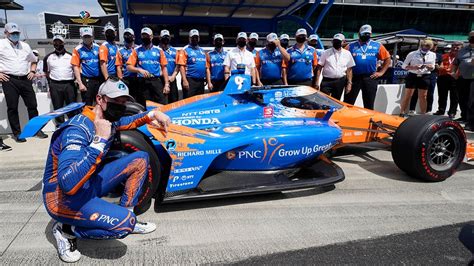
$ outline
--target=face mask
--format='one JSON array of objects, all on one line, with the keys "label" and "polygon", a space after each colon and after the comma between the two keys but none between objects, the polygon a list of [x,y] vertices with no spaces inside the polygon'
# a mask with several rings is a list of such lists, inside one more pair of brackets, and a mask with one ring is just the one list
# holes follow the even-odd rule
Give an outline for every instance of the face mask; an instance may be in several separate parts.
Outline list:
[{"label": "face mask", "polygon": [[431,50],[428,48],[423,48],[421,49],[422,53],[426,53]]},{"label": "face mask", "polygon": [[336,49],[340,49],[342,46],[342,41],[337,40],[333,40],[333,41],[332,43],[334,48]]},{"label": "face mask", "polygon": [[302,36],[300,36],[296,37],[296,39],[297,43],[301,43],[300,44],[305,42],[306,41],[306,37]]},{"label": "face mask", "polygon": [[91,45],[92,43],[92,38],[84,38],[83,41],[83,43],[87,45]]},{"label": "face mask", "polygon": [[134,37],[132,36],[124,36],[124,40],[126,44],[127,43],[129,44],[133,42],[134,42]]},{"label": "face mask", "polygon": [[474,44],[474,37],[470,37],[469,39],[469,43],[472,44]]},{"label": "face mask", "polygon": [[54,45],[55,50],[59,52],[60,52],[64,50],[64,45]]},{"label": "face mask", "polygon": [[269,49],[273,51],[274,50],[276,49],[276,44],[272,43],[269,43],[268,46]]},{"label": "face mask", "polygon": [[308,43],[309,46],[316,48],[316,43]]},{"label": "face mask", "polygon": [[244,40],[240,40],[242,41],[238,41],[237,44],[240,48],[242,48],[246,46],[246,41]]},{"label": "face mask", "polygon": [[215,48],[221,48],[223,46],[222,41],[215,41],[214,46],[215,44]]},{"label": "face mask", "polygon": [[161,39],[161,43],[165,45],[168,45],[170,41],[170,39],[166,37],[165,37]]},{"label": "face mask", "polygon": [[20,34],[18,33],[12,33],[14,34],[9,34],[11,35],[7,38],[11,41],[14,42],[18,42],[20,39]]},{"label": "face mask", "polygon": [[192,39],[191,42],[191,46],[197,46],[198,44],[198,40]]},{"label": "face mask", "polygon": [[160,43],[160,39],[158,38],[153,38],[152,41],[153,45],[158,46]]},{"label": "face mask", "polygon": [[114,41],[116,36],[115,35],[114,33],[107,33],[105,34],[107,42],[112,42]]},{"label": "face mask", "polygon": [[366,42],[370,40],[370,35],[362,35],[360,37],[359,35],[359,39],[363,42]]},{"label": "face mask", "polygon": [[142,38],[142,43],[146,46],[150,45],[151,41],[151,39],[149,38]]},{"label": "face mask", "polygon": [[124,105],[111,102],[107,102],[106,109],[104,112],[104,118],[109,121],[112,122],[118,121],[124,114],[126,109],[126,106]]},{"label": "face mask", "polygon": [[249,47],[253,48],[256,47],[256,42],[252,41],[251,41],[249,42],[248,43]]},{"label": "face mask", "polygon": [[282,47],[285,48],[287,48],[289,45],[289,41],[287,40],[281,40],[280,42]]}]

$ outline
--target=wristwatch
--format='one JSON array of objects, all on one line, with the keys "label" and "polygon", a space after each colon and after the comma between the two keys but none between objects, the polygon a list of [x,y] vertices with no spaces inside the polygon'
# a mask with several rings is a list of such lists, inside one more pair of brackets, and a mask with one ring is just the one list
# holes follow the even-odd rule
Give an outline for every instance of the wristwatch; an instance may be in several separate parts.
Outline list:
[{"label": "wristwatch", "polygon": [[95,144],[103,143],[106,144],[107,142],[107,140],[101,137],[96,135],[95,137],[94,135],[93,142]]}]

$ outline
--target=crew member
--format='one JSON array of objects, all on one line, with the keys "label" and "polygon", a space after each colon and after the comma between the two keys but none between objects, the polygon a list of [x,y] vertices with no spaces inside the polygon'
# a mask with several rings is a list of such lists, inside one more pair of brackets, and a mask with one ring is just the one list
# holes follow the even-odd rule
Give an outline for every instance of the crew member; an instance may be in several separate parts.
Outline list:
[{"label": "crew member", "polygon": [[[70,64],[72,57],[71,53],[67,52],[64,46],[64,37],[60,35],[53,36],[54,51],[45,56],[43,60],[43,70],[48,79],[51,99],[54,109],[56,110],[77,101],[77,94],[76,87],[74,81],[74,75],[73,66]],[[64,123],[64,116],[60,116],[55,119],[57,125]]]},{"label": "crew member", "polygon": [[318,45],[318,39],[319,39],[317,34],[311,34],[308,38],[308,45],[316,49],[317,49]]},{"label": "crew member", "polygon": [[439,76],[437,81],[438,87],[438,110],[433,115],[444,115],[446,111],[447,102],[448,94],[449,92],[450,104],[448,112],[449,119],[450,118],[454,119],[457,112],[458,100],[456,88],[456,75],[458,74],[453,74],[452,71],[453,64],[459,50],[462,46],[462,42],[454,42],[451,47],[449,52],[442,55],[442,62],[439,69]]},{"label": "crew member", "polygon": [[289,47],[289,35],[287,34],[281,34],[280,37],[280,42],[282,47],[286,49]]},{"label": "crew member", "polygon": [[286,50],[286,49],[282,47],[278,38],[275,33],[271,33],[266,36],[267,42],[266,47],[257,52],[256,60],[256,64],[257,70],[259,74],[258,76],[260,80],[260,85],[282,85],[287,84],[286,74],[284,75],[283,69],[285,69],[290,58],[290,56]]},{"label": "crew member", "polygon": [[452,73],[456,73],[457,70],[459,70],[459,77],[457,82],[457,86],[459,98],[459,104],[461,111],[461,121],[466,121],[465,130],[474,131],[474,31],[471,31],[468,38],[469,44],[461,49],[459,51],[453,64]]},{"label": "crew member", "polygon": [[237,47],[229,51],[226,56],[224,60],[225,72],[225,79],[228,79],[233,71],[238,69],[245,69],[245,74],[252,76],[252,83],[256,85],[257,79],[256,80],[255,62],[254,57],[252,53],[246,49],[247,41],[247,35],[244,31],[237,34],[236,44],[237,42]]},{"label": "crew member", "polygon": [[[112,239],[123,238],[130,234],[144,234],[152,232],[156,229],[156,224],[139,222],[133,210],[138,203],[139,196],[146,192],[142,190],[144,182],[151,173],[148,154],[142,151],[135,152],[109,163],[102,162],[112,144],[115,131],[127,130],[136,128],[150,122],[155,121],[163,127],[165,132],[170,122],[170,118],[158,111],[145,112],[132,116],[122,117],[125,110],[125,103],[132,98],[128,94],[128,89],[122,81],[109,79],[101,85],[96,100],[96,107],[86,106],[82,113],[65,122],[53,135],[51,142],[43,179],[43,196],[44,204],[48,213],[56,222],[52,228],[52,232],[57,242],[57,248],[60,259],[66,262],[74,262],[79,260],[81,255],[76,246],[76,238],[105,239]],[[126,183],[119,205],[100,199],[122,183]]]},{"label": "crew member", "polygon": [[129,89],[130,95],[136,99],[140,99],[140,93],[137,91],[140,90],[137,78],[137,74],[133,72],[127,70],[126,64],[131,55],[136,47],[135,42],[135,37],[133,29],[129,28],[125,28],[123,36],[124,40],[124,46],[118,49],[116,60],[116,66],[117,76],[122,79]]},{"label": "crew member", "polygon": [[103,80],[103,78],[100,72],[99,59],[99,45],[95,44],[93,38],[93,30],[89,27],[80,27],[80,34],[83,42],[75,48],[72,53],[71,63],[73,66],[75,77],[78,84],[81,95],[82,101],[86,103],[86,105],[93,105],[99,88]]},{"label": "crew member", "polygon": [[421,46],[419,50],[413,51],[408,54],[402,66],[405,69],[409,71],[409,73],[406,79],[406,86],[405,93],[401,102],[401,109],[400,116],[406,116],[411,98],[415,89],[418,89],[418,100],[422,114],[426,113],[427,107],[427,91],[430,84],[431,72],[435,69],[436,59],[436,54],[432,52],[433,42],[431,39],[426,39],[421,42]]},{"label": "crew member", "polygon": [[116,58],[118,47],[116,43],[115,44],[116,32],[115,28],[112,24],[108,23],[104,28],[104,30],[106,41],[100,46],[99,51],[100,66],[102,75],[106,80],[110,76],[117,77],[116,64]]},{"label": "crew member", "polygon": [[137,102],[146,107],[146,100],[153,101],[162,104],[166,104],[165,95],[170,92],[167,65],[167,60],[163,50],[155,46],[151,42],[151,40],[153,33],[151,29],[146,27],[141,30],[141,35],[142,45],[134,49],[127,62],[127,70],[134,73],[138,73],[138,81],[139,85]]},{"label": "crew member", "polygon": [[176,63],[177,55],[177,49],[171,46],[170,43],[171,38],[168,30],[165,29],[160,32],[160,46],[164,53],[167,59],[167,69],[169,77],[170,91],[168,94],[168,103],[172,103],[179,100],[178,88],[177,86],[176,77],[179,72],[179,68]]},{"label": "crew member", "polygon": [[256,48],[258,42],[259,36],[257,33],[253,32],[249,35],[249,36],[247,44],[247,50],[250,52],[256,57],[257,51],[255,48]]},{"label": "crew member", "polygon": [[[361,89],[362,92],[364,107],[368,109],[373,109],[378,85],[378,81],[377,79],[384,75],[391,63],[390,54],[382,44],[371,40],[372,28],[370,25],[363,25],[359,31],[359,40],[351,43],[346,47],[351,53],[354,59],[356,65],[353,69],[353,81],[352,90],[344,97],[344,101],[350,104],[354,104]],[[377,72],[377,61],[379,60],[383,61],[381,69]]]},{"label": "crew member", "polygon": [[346,94],[351,91],[352,85],[352,68],[356,65],[350,52],[342,48],[342,44],[345,39],[345,35],[339,33],[334,36],[332,42],[333,47],[324,51],[319,59],[318,65],[318,70],[316,76],[316,88],[318,88],[320,74],[322,73],[323,79],[319,87],[321,91],[339,100],[341,99],[342,94],[345,88]]},{"label": "crew member", "polygon": [[288,51],[290,55],[290,60],[288,63],[287,77],[289,85],[300,85],[315,86],[315,82],[314,75],[318,62],[318,58],[316,50],[312,47],[306,44],[307,32],[305,28],[301,28],[297,30],[295,35],[296,39],[296,44],[289,48]]},{"label": "crew member", "polygon": [[199,35],[199,31],[193,28],[189,33],[189,44],[184,47],[178,54],[178,58],[177,63],[180,67],[180,71],[182,80],[183,98],[191,97],[197,95],[204,94],[205,81],[206,77],[206,54],[203,49],[199,45],[200,38]]},{"label": "crew member", "polygon": [[[8,119],[14,138],[16,142],[26,142],[26,140],[19,137],[21,130],[18,111],[19,96],[21,96],[27,108],[29,119],[38,116],[36,96],[32,86],[32,80],[35,76],[37,64],[37,59],[30,47],[27,43],[20,41],[20,30],[17,24],[13,23],[6,23],[4,33],[6,38],[0,40],[0,77],[7,106],[7,111]],[[40,131],[37,136],[41,138],[47,138],[47,135]]]},{"label": "crew member", "polygon": [[225,72],[224,65],[224,60],[227,54],[223,47],[224,43],[224,38],[222,34],[216,34],[213,41],[214,43],[214,50],[207,54],[207,79],[208,87],[211,92],[222,91],[224,88],[225,79],[224,72]]}]

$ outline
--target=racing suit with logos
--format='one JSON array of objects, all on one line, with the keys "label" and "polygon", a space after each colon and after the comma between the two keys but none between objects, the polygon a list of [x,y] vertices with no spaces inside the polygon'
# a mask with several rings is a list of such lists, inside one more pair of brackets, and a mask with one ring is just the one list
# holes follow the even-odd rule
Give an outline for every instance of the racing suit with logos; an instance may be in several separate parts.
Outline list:
[{"label": "racing suit with logos", "polygon": [[[43,179],[43,197],[46,210],[52,218],[62,223],[72,225],[74,234],[78,237],[96,239],[123,238],[133,231],[136,221],[136,216],[130,209],[137,204],[145,178],[151,178],[148,155],[146,152],[138,151],[106,164],[101,163],[110,147],[112,142],[112,138],[101,142],[93,141],[95,134],[94,120],[95,114],[91,107],[85,107],[82,113],[63,123],[59,129],[53,134],[50,146]],[[126,130],[136,128],[152,121],[147,112],[132,116],[124,117],[112,124],[112,133],[117,130]],[[117,186],[125,181],[125,188],[119,205],[108,202],[100,198]]]}]

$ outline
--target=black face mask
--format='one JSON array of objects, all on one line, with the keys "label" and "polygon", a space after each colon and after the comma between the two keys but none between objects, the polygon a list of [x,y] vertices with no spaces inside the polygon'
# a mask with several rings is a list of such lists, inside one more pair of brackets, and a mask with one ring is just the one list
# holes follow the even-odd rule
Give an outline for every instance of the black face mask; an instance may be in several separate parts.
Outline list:
[{"label": "black face mask", "polygon": [[134,37],[132,36],[124,36],[124,40],[126,44],[127,43],[129,44],[133,42],[134,42]]},{"label": "black face mask", "polygon": [[191,43],[191,46],[197,46],[198,44],[198,40],[192,39],[190,43]]},{"label": "black face mask", "polygon": [[338,40],[333,40],[332,43],[334,48],[336,49],[340,49],[342,46],[342,41]]},{"label": "black face mask", "polygon": [[54,45],[55,51],[60,52],[62,52],[64,49],[64,45]]},{"label": "black face mask", "polygon": [[362,35],[360,36],[359,37],[360,41],[365,42],[369,41],[370,39],[370,35]]},{"label": "black face mask", "polygon": [[316,48],[316,43],[308,43],[309,46]]},{"label": "black face mask", "polygon": [[119,120],[124,114],[126,109],[126,106],[124,105],[111,102],[107,102],[107,106],[105,111],[104,112],[104,118],[109,121],[111,122],[115,122]]},{"label": "black face mask", "polygon": [[287,40],[281,40],[280,42],[282,47],[285,48],[287,48],[289,45],[289,41]]},{"label": "black face mask", "polygon": [[116,36],[115,35],[114,33],[106,33],[105,36],[106,36],[106,40],[109,42],[113,42],[114,41]]},{"label": "black face mask", "polygon": [[276,49],[276,44],[272,43],[270,43],[267,45],[270,50],[273,51]]},{"label": "black face mask", "polygon": [[160,39],[158,38],[153,38],[152,41],[153,45],[158,46],[160,43]]},{"label": "black face mask", "polygon": [[472,44],[474,44],[474,37],[470,37],[469,39],[469,43]]},{"label": "black face mask", "polygon": [[306,37],[300,36],[298,37],[296,37],[297,44],[298,43],[304,43],[306,41]]},{"label": "black face mask", "polygon": [[250,41],[249,43],[248,41],[248,46],[252,48],[256,47],[256,42],[252,41]]},{"label": "black face mask", "polygon": [[214,41],[214,44],[215,48],[220,48],[224,45],[223,44],[221,40],[218,40]]},{"label": "black face mask", "polygon": [[240,40],[242,41],[238,41],[237,44],[240,48],[242,48],[246,46],[246,41],[244,40]]},{"label": "black face mask", "polygon": [[142,38],[142,43],[146,46],[150,45],[151,41],[151,39],[149,38]]},{"label": "black face mask", "polygon": [[165,37],[161,39],[161,43],[164,45],[168,45],[170,41],[170,39]]}]

